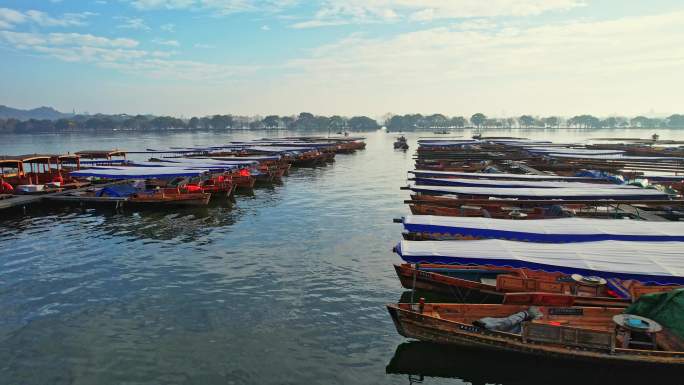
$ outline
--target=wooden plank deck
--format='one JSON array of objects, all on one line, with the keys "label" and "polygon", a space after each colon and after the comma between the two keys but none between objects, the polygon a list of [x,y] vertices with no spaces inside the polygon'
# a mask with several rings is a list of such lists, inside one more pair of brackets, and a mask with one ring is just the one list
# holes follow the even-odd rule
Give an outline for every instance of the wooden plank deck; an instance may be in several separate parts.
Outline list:
[{"label": "wooden plank deck", "polygon": [[125,197],[100,197],[86,196],[82,196],[66,195],[60,194],[57,195],[45,197],[45,200],[59,202],[73,202],[96,203],[111,203],[124,202],[129,200]]},{"label": "wooden plank deck", "polygon": [[[118,181],[112,183],[94,186],[88,185],[80,188],[57,192],[44,194],[24,195],[14,195],[0,200],[0,211],[5,209],[25,207],[29,205],[41,202],[45,200],[69,202],[80,201],[96,201],[90,197],[70,196],[70,194],[77,192],[84,191],[92,187],[96,187],[100,188],[125,182],[126,181]],[[128,198],[107,198],[109,199],[96,198],[98,202],[109,202],[114,203],[126,200]]]}]

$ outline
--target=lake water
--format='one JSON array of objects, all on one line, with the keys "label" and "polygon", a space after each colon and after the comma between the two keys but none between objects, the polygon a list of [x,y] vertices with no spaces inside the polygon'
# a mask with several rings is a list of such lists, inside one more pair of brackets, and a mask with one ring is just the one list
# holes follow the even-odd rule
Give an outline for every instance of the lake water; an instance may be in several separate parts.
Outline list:
[{"label": "lake water", "polygon": [[[281,185],[256,189],[254,196],[239,196],[234,207],[224,204],[172,212],[141,212],[60,208],[0,217],[0,384],[406,384],[424,377],[425,384],[464,383],[542,384],[570,380],[587,384],[601,377],[601,371],[583,371],[570,366],[545,364],[545,373],[533,358],[514,360],[408,342],[397,334],[383,304],[398,301],[403,292],[391,266],[400,260],[390,250],[400,239],[401,227],[391,220],[409,212],[402,202],[408,193],[399,190],[411,165],[417,134],[409,134],[410,152],[392,151],[393,134],[367,133],[367,149],[351,155],[338,155],[334,164],[322,168],[293,170]],[[87,149],[119,148],[128,150],[214,144],[273,135],[265,132],[228,134],[183,132],[156,134],[119,132],[93,135],[0,135],[0,153],[66,152]],[[519,136],[560,141],[581,141],[591,137],[650,137],[652,130],[511,130],[487,131],[487,135]],[[684,139],[684,132],[658,129],[661,139]],[[454,134],[471,136],[467,129]]]}]

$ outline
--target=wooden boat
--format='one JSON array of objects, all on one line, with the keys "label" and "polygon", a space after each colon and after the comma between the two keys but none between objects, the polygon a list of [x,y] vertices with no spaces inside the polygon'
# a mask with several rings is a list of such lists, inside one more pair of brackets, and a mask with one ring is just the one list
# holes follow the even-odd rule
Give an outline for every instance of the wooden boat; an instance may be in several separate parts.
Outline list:
[{"label": "wooden boat", "polygon": [[520,208],[513,206],[503,206],[494,204],[490,205],[472,205],[464,204],[459,207],[447,207],[435,205],[428,201],[424,203],[417,203],[409,205],[412,214],[419,215],[430,215],[460,217],[484,217],[502,219],[536,219],[557,218],[565,216],[563,212],[548,210],[541,207],[531,208]]},{"label": "wooden boat", "polygon": [[[617,332],[614,316],[622,314],[624,308],[600,307],[552,307],[542,306],[532,309],[527,305],[457,304],[401,303],[386,305],[396,328],[402,336],[419,340],[466,347],[474,347],[496,351],[506,351],[535,356],[552,357],[570,360],[581,360],[605,363],[653,364],[662,365],[684,365],[684,345],[677,337],[666,331],[652,334],[656,346],[647,347],[635,338],[629,338],[626,334]],[[513,315],[518,317],[520,330],[499,331],[491,328],[483,317],[505,318]]]},{"label": "wooden boat", "polygon": [[237,186],[233,184],[232,177],[229,175],[219,175],[207,179],[200,182],[198,186],[202,192],[211,194],[212,198],[224,197],[228,197],[232,196]]},{"label": "wooden boat", "polygon": [[[298,167],[313,167],[318,166],[325,165],[330,156],[330,155],[316,151],[308,151],[301,154],[293,159],[292,165]],[[334,158],[334,152],[333,155]]]},{"label": "wooden boat", "polygon": [[[14,190],[18,190],[17,186],[27,185],[39,187],[39,193],[55,192],[61,189],[68,189],[81,187],[89,183],[83,182],[69,176],[69,171],[80,169],[80,156],[71,154],[55,155],[51,155],[29,154],[31,155],[7,156],[0,156],[0,177],[6,183],[12,186]],[[49,185],[46,190],[45,185]]]},{"label": "wooden boat", "polygon": [[232,176],[233,182],[238,189],[246,190],[250,190],[253,189],[256,182],[255,178],[249,175],[234,175]]},{"label": "wooden boat", "polygon": [[406,150],[409,148],[406,138],[403,136],[401,136],[397,138],[393,145],[394,149],[399,149]]},{"label": "wooden boat", "polygon": [[146,192],[142,192],[132,195],[128,199],[128,203],[144,205],[158,205],[181,206],[206,206],[209,202],[211,195],[210,193],[198,192],[186,192],[181,188],[162,188],[160,189]]},{"label": "wooden boat", "polygon": [[511,293],[543,293],[561,296],[556,298],[552,296],[547,297],[548,301],[563,300],[563,295],[572,297],[570,303],[583,306],[625,306],[645,294],[663,292],[681,288],[677,285],[647,285],[635,280],[613,279],[609,281],[588,279],[579,275],[574,275],[521,268],[487,266],[430,264],[413,264],[405,263],[399,265],[395,264],[394,268],[403,287],[409,289],[419,289],[444,294],[463,299],[488,296],[503,302],[519,302],[526,299],[519,296],[507,295]]},{"label": "wooden boat", "polygon": [[416,169],[421,170],[439,171],[458,172],[480,172],[489,167],[489,163],[475,162],[416,162]]}]

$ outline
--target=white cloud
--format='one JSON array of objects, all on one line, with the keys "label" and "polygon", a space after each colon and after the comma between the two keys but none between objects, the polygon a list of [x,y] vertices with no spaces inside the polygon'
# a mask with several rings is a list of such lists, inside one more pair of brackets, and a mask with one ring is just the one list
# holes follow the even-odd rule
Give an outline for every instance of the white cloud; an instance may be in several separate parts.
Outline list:
[{"label": "white cloud", "polygon": [[38,25],[46,27],[61,26],[59,27],[78,26],[85,25],[85,19],[96,14],[90,12],[74,13],[66,13],[60,18],[55,18],[50,16],[44,12],[34,10],[30,10],[26,12],[27,17]]},{"label": "white cloud", "polygon": [[[455,102],[470,111],[482,109],[490,111],[510,110],[558,113],[586,110],[624,111],[643,101],[641,95],[648,94],[650,105],[672,106],[679,97],[676,92],[684,87],[684,52],[676,49],[684,39],[684,11],[658,15],[633,17],[602,21],[576,21],[532,27],[497,26],[486,20],[473,20],[448,27],[430,28],[386,38],[370,38],[363,35],[352,35],[340,41],[313,50],[310,56],[290,61],[287,65],[294,74],[282,87],[295,84],[302,89],[315,90],[325,83],[325,92],[345,101],[349,110],[367,111],[366,105],[387,104],[386,110],[421,111],[453,111]],[[314,92],[308,101],[314,103],[323,96]],[[360,89],[365,96],[359,96]]]},{"label": "white cloud", "polygon": [[62,46],[74,45],[96,47],[104,47],[123,48],[128,49],[137,47],[139,43],[135,40],[126,38],[108,38],[89,34],[69,33],[51,33],[47,34],[5,31],[0,31],[0,41],[4,41],[14,46],[27,47],[39,45]]},{"label": "white cloud", "polygon": [[[221,64],[215,64],[192,60],[172,60],[168,58],[174,55],[176,51],[150,51],[138,49],[139,42],[133,39],[121,38],[110,38],[88,34],[68,33],[51,33],[47,34],[6,31],[0,31],[0,44],[4,44],[32,54],[39,54],[70,62],[90,63],[103,68],[115,70],[135,75],[143,75],[148,77],[181,80],[226,80],[259,70],[259,66],[233,66]],[[176,46],[177,42],[170,40],[159,40],[158,44]]]},{"label": "white cloud", "polygon": [[276,12],[297,3],[299,0],[133,0],[129,2],[136,8],[142,10],[168,9],[170,10],[185,9],[210,12],[213,16],[221,16],[241,12],[255,12],[259,11],[266,12]]},{"label": "white cloud", "polygon": [[406,20],[423,22],[438,19],[457,19],[479,17],[512,16],[529,16],[555,10],[566,10],[584,5],[581,0],[424,0],[326,0],[312,19],[293,24],[293,28],[307,28],[336,25],[387,22]]},{"label": "white cloud", "polygon": [[124,17],[118,17],[116,18],[122,21],[122,23],[118,25],[117,24],[117,28],[137,30],[150,30],[151,28],[147,26],[145,22],[142,18]]},{"label": "white cloud", "polygon": [[260,29],[264,31],[270,31],[270,27],[267,25],[263,25]]},{"label": "white cloud", "polygon": [[10,29],[19,24],[30,22],[43,27],[58,27],[81,26],[86,24],[86,19],[96,14],[90,12],[72,13],[66,13],[59,17],[53,17],[44,12],[35,10],[30,10],[23,12],[7,8],[0,8],[0,29]]},{"label": "white cloud", "polygon": [[26,21],[26,16],[22,13],[12,9],[6,8],[0,8],[0,28],[7,29],[12,28],[14,25],[22,23]]},{"label": "white cloud", "polygon": [[169,33],[175,32],[175,24],[169,23],[168,24],[164,24],[160,26],[160,29],[166,32],[171,32]]},{"label": "white cloud", "polygon": [[153,39],[152,42],[159,45],[169,46],[178,47],[180,46],[180,43],[178,41],[174,40],[157,39]]}]

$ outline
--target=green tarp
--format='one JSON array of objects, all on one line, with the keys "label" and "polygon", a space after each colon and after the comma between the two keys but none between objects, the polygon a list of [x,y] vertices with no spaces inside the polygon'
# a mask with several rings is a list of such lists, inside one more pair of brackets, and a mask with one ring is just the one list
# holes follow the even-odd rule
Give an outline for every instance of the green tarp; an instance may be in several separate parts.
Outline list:
[{"label": "green tarp", "polygon": [[684,289],[678,289],[667,292],[648,294],[640,297],[636,302],[626,309],[625,313],[637,315],[654,320],[679,337],[684,339]]}]

